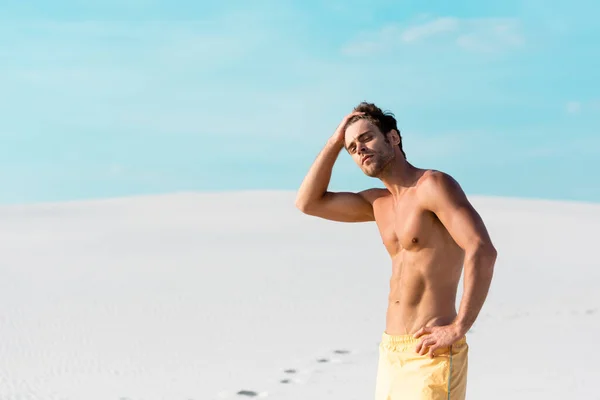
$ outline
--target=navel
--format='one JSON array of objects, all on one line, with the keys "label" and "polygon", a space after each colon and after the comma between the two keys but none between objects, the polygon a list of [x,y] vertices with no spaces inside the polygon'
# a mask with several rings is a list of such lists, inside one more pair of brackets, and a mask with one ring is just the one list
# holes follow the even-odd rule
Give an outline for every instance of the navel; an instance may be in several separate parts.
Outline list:
[{"label": "navel", "polygon": [[418,244],[419,239],[416,237],[415,236],[412,240],[412,243],[416,244],[417,242]]}]

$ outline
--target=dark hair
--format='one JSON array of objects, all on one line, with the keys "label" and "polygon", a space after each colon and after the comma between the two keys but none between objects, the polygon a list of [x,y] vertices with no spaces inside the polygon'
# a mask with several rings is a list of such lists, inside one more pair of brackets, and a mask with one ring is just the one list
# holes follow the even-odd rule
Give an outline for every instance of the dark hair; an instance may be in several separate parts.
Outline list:
[{"label": "dark hair", "polygon": [[386,134],[392,130],[396,130],[400,139],[399,147],[406,160],[406,155],[403,149],[400,131],[397,127],[397,122],[393,114],[388,111],[383,111],[373,103],[362,102],[354,108],[354,111],[362,112],[366,115],[352,117],[348,122],[349,125],[360,119],[366,119],[373,123],[381,132],[387,140]]}]

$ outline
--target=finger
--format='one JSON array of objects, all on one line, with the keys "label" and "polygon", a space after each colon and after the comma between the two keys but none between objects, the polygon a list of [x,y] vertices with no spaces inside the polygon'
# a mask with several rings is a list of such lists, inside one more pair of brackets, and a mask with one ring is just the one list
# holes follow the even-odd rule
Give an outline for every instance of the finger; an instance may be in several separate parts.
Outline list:
[{"label": "finger", "polygon": [[430,338],[426,338],[420,343],[422,343],[420,348],[417,354],[424,355],[427,353],[428,346],[429,347],[435,344],[436,343],[435,339]]},{"label": "finger", "polygon": [[433,341],[428,341],[421,350],[420,355],[426,355],[428,351],[428,347],[429,348],[435,344],[435,342]]},{"label": "finger", "polygon": [[434,352],[441,347],[437,344],[436,344],[432,346],[431,346],[429,350],[429,354],[430,358],[434,358]]},{"label": "finger", "polygon": [[417,353],[420,353],[421,349],[423,345],[423,340],[421,340],[421,342],[420,340],[415,348],[415,352]]},{"label": "finger", "polygon": [[338,130],[343,131],[345,131],[350,120],[352,118],[356,116],[360,116],[366,114],[363,112],[353,112],[351,113],[346,115],[340,124]]},{"label": "finger", "polygon": [[430,328],[426,327],[421,327],[413,336],[414,338],[418,338],[426,334],[428,334],[432,332],[432,331]]},{"label": "finger", "polygon": [[418,343],[415,349],[416,352],[419,353],[425,348],[427,343],[429,340],[429,338],[425,337],[426,338],[422,338]]},{"label": "finger", "polygon": [[355,116],[360,116],[365,115],[365,113],[360,111],[354,111],[347,115],[345,119],[346,119],[346,121],[350,119]]}]

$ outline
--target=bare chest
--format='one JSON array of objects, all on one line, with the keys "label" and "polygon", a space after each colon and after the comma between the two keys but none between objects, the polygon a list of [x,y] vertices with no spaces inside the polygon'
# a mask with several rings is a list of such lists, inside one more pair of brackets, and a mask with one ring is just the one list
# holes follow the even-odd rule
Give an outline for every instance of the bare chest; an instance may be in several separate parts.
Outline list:
[{"label": "bare chest", "polygon": [[427,246],[434,229],[434,215],[422,209],[414,199],[409,198],[398,204],[394,204],[390,198],[374,207],[376,222],[384,245],[391,256],[398,254],[401,250],[410,251],[416,251]]}]

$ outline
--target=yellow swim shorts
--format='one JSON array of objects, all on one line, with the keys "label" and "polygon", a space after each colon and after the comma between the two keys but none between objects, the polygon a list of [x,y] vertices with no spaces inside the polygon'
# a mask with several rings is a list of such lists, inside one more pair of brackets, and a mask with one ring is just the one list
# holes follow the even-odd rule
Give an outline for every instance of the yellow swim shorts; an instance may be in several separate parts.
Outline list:
[{"label": "yellow swim shorts", "polygon": [[391,336],[384,332],[379,348],[379,360],[377,374],[375,400],[464,400],[466,395],[468,360],[468,346],[465,336],[450,347],[436,350],[433,359],[427,354],[420,356],[415,349],[421,338],[416,339],[409,335]]}]

